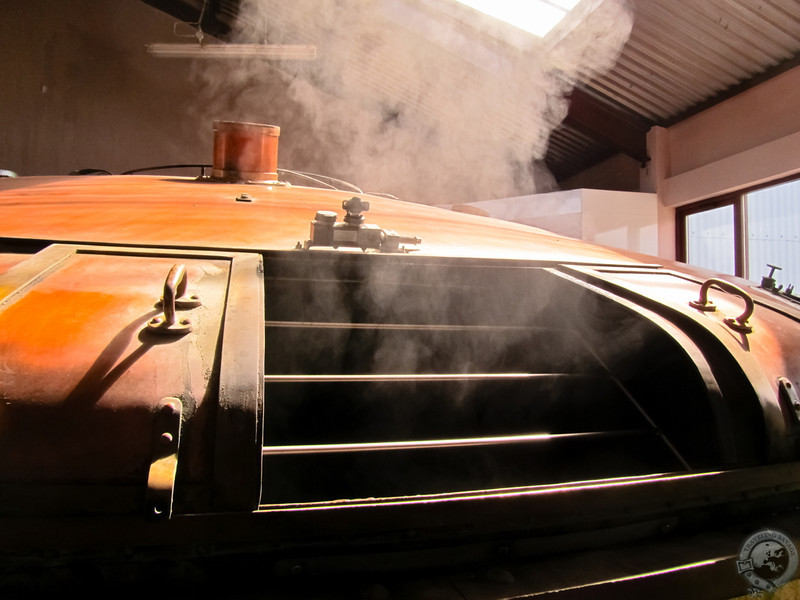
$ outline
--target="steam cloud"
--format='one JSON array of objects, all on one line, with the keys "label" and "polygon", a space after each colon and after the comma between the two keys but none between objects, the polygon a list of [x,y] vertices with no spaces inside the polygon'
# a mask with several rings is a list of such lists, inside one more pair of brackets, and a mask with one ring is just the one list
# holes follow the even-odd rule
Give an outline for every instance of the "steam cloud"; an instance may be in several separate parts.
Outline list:
[{"label": "steam cloud", "polygon": [[534,170],[533,161],[544,158],[549,134],[567,113],[566,95],[577,82],[612,66],[630,32],[633,17],[626,0],[584,0],[573,12],[588,18],[570,19],[570,23],[544,40],[523,34],[448,0],[242,0],[239,26],[250,41],[254,35],[270,43],[312,44],[318,47],[317,61],[283,62],[270,66],[260,61],[241,61],[234,70],[230,63],[202,66],[204,120],[238,118],[282,126],[280,167],[313,170],[351,181],[368,191],[389,192],[409,200],[433,204],[461,203],[551,190],[552,182],[545,172]]}]

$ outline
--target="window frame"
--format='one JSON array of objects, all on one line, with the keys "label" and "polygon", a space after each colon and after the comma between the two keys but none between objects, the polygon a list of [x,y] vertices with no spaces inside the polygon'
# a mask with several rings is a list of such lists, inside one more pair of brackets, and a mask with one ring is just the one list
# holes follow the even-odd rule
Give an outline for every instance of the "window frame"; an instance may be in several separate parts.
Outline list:
[{"label": "window frame", "polygon": [[692,215],[713,209],[732,205],[734,209],[734,260],[735,276],[747,279],[751,275],[748,271],[748,225],[746,215],[746,196],[752,192],[776,186],[793,181],[800,181],[800,174],[795,174],[744,188],[676,208],[676,259],[681,262],[687,263],[688,253],[687,218]]}]

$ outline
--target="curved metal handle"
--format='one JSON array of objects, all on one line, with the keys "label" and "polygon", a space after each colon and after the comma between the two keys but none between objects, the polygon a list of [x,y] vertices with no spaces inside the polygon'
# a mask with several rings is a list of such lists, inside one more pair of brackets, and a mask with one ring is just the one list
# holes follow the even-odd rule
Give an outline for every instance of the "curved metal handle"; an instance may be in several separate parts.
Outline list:
[{"label": "curved metal handle", "polygon": [[716,278],[712,278],[705,281],[701,286],[698,300],[688,303],[694,308],[704,311],[715,311],[716,307],[713,302],[708,300],[708,292],[711,287],[715,286],[726,292],[734,294],[742,298],[745,304],[745,309],[737,318],[725,318],[724,321],[727,325],[736,331],[747,333],[752,332],[753,328],[748,322],[754,311],[754,302],[751,296],[743,289],[727,281]]},{"label": "curved metal handle", "polygon": [[[170,270],[165,281],[161,302],[164,312],[160,315],[155,317],[148,323],[147,328],[151,332],[175,335],[187,333],[192,330],[191,320],[187,318],[177,321],[176,314],[176,307],[185,295],[187,286],[187,279],[185,266],[181,264],[175,264]],[[192,296],[190,302],[195,306],[200,304],[199,298]]]},{"label": "curved metal handle", "polygon": [[170,326],[175,323],[176,309],[176,299],[185,295],[187,284],[187,279],[185,266],[181,264],[176,264],[170,270],[164,284],[162,300],[166,326]]}]

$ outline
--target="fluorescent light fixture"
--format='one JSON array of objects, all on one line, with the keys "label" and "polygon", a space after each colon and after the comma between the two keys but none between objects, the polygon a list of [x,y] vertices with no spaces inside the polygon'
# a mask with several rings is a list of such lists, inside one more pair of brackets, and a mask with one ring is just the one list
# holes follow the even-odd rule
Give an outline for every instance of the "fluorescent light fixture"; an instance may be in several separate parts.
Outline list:
[{"label": "fluorescent light fixture", "polygon": [[561,21],[571,9],[573,9],[581,0],[458,0],[459,2],[485,14],[491,16],[542,38]]},{"label": "fluorescent light fixture", "polygon": [[193,44],[170,44],[162,43],[147,45],[147,52],[154,56],[168,58],[259,58],[271,60],[314,60],[317,56],[317,50],[315,45],[280,45],[258,44]]}]

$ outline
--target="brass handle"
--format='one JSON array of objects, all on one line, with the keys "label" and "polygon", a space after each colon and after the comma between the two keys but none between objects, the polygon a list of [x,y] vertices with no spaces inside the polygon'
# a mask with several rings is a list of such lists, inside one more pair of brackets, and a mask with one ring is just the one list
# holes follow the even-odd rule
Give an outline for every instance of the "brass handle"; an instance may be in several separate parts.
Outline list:
[{"label": "brass handle", "polygon": [[195,295],[186,297],[187,279],[185,265],[177,264],[170,269],[164,284],[162,297],[160,302],[164,312],[150,320],[147,326],[148,331],[161,334],[180,335],[190,332],[192,328],[191,320],[187,318],[178,321],[176,315],[176,308],[192,308],[201,304],[200,298]]},{"label": "brass handle", "polygon": [[741,288],[731,283],[721,279],[712,278],[707,280],[701,285],[699,297],[698,301],[690,301],[690,306],[699,310],[711,312],[716,310],[714,303],[708,300],[708,292],[711,287],[715,286],[726,292],[734,294],[742,298],[745,304],[745,309],[740,315],[735,318],[725,318],[724,322],[732,329],[739,332],[748,333],[752,332],[753,328],[748,322],[754,311],[754,302],[751,296]]},{"label": "brass handle", "polygon": [[187,284],[186,270],[184,265],[180,264],[176,264],[170,270],[164,284],[162,301],[165,318],[165,325],[170,326],[175,323],[176,309],[176,299],[184,295],[186,290]]}]

